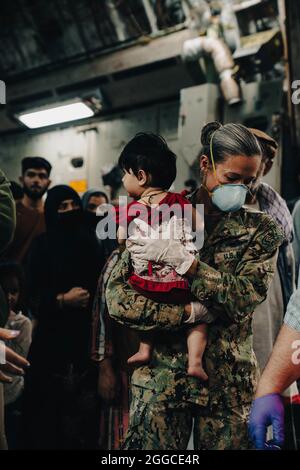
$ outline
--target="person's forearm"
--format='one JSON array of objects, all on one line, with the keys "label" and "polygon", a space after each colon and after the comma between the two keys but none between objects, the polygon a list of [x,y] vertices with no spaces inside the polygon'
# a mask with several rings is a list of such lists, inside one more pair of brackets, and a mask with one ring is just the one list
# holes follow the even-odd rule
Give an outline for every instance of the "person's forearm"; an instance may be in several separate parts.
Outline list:
[{"label": "person's forearm", "polygon": [[272,393],[281,393],[292,383],[300,377],[300,333],[284,324],[275,343],[272,354],[260,380],[256,394],[256,398]]},{"label": "person's forearm", "polygon": [[166,330],[171,330],[179,328],[182,324],[189,316],[185,311],[183,305],[160,304],[144,297],[133,290],[130,285],[123,282],[116,282],[114,280],[108,282],[106,293],[106,300],[110,317],[117,322],[125,326],[136,330],[145,331],[149,331],[157,329]]},{"label": "person's forearm", "polygon": [[119,323],[135,330],[148,331],[156,329],[171,330],[181,327],[183,323],[184,319],[188,318],[184,311],[184,305],[160,304],[148,299],[135,291],[132,288],[128,283],[129,271],[129,254],[126,249],[119,261],[114,268],[108,282],[106,292],[106,300],[110,317]]},{"label": "person's forearm", "polygon": [[185,275],[190,278],[192,279],[196,276],[197,272],[198,265],[198,261],[199,260],[195,259],[189,269],[186,273]]},{"label": "person's forearm", "polygon": [[[199,259],[193,263],[188,273],[192,278],[191,293],[201,302],[210,301],[216,313],[219,311],[221,315],[225,315],[233,322],[239,323],[244,320],[247,315],[251,315],[257,305],[264,301],[266,297],[268,289],[276,268],[277,250],[273,253],[266,252],[260,254],[260,258],[251,259],[249,255],[240,261],[236,269],[236,273],[224,272],[219,271]],[[191,276],[191,273],[197,272]]]}]

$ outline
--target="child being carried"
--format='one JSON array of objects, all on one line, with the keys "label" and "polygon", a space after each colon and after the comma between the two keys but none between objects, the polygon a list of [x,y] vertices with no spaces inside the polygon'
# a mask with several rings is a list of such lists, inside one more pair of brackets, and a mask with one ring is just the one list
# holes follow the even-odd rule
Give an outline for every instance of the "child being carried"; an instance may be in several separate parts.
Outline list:
[{"label": "child being carried", "polygon": [[[185,304],[192,302],[192,308],[202,305],[193,300],[188,279],[181,274],[189,269],[192,257],[186,261],[186,265],[174,268],[165,262],[163,252],[160,259],[152,262],[149,258],[135,257],[132,248],[141,236],[146,237],[156,237],[159,244],[159,239],[178,238],[190,255],[195,255],[199,252],[193,242],[192,230],[203,229],[203,222],[200,216],[187,199],[180,194],[167,191],[176,178],[176,156],[170,149],[162,137],[153,134],[139,133],[124,148],[119,159],[119,165],[124,170],[123,183],[128,195],[135,200],[128,205],[116,207],[116,222],[118,226],[118,240],[121,245],[125,244],[131,255],[133,271],[129,278],[129,282],[134,289],[144,296],[161,303]],[[207,326],[204,322],[193,326],[187,330],[188,362],[188,374],[204,380],[208,378],[203,368],[202,360],[207,342]],[[146,363],[150,360],[153,346],[151,335],[143,334],[138,352],[128,359],[128,364],[139,365]],[[188,221],[192,219],[192,226]]]}]

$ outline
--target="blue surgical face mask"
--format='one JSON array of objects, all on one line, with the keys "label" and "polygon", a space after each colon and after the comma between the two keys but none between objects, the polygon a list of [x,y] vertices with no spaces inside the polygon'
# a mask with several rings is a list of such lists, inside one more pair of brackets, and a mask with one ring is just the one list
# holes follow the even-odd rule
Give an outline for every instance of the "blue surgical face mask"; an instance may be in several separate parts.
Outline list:
[{"label": "blue surgical face mask", "polygon": [[[222,211],[225,212],[234,212],[239,210],[245,203],[247,194],[249,189],[246,185],[242,184],[219,184],[219,185],[211,191],[211,195],[212,203]],[[210,151],[213,169],[216,180],[218,181],[216,173],[216,169],[213,154],[213,134],[211,139],[210,146]]]},{"label": "blue surgical face mask", "polygon": [[212,203],[222,211],[225,212],[231,212],[238,211],[245,203],[246,198],[248,190],[248,187],[242,184],[226,184],[216,187],[211,193]]}]

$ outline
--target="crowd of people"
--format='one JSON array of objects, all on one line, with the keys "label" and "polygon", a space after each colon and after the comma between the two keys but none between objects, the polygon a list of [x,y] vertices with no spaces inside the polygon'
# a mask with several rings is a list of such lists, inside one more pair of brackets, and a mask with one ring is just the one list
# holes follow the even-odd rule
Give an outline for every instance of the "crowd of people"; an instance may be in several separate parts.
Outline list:
[{"label": "crowd of people", "polygon": [[[123,149],[119,158],[124,187],[132,202],[125,206],[116,206],[110,213],[109,197],[98,188],[91,188],[82,197],[68,185],[51,185],[51,164],[43,157],[24,157],[20,185],[10,181],[0,172],[0,339],[5,350],[6,362],[0,365],[0,449],[78,449],[185,450],[193,430],[194,449],[243,449],[275,447],[296,449],[299,430],[295,412],[299,398],[297,380],[300,376],[299,368],[284,374],[289,368],[289,352],[284,350],[289,341],[299,337],[300,313],[299,291],[296,287],[300,261],[300,205],[296,203],[292,216],[284,199],[261,179],[271,170],[277,149],[277,142],[264,132],[239,125],[212,122],[202,128],[199,156],[199,186],[188,180],[189,189],[179,193],[168,191],[176,177],[176,156],[162,137],[148,133],[137,134]],[[100,237],[97,224],[111,213],[115,230],[109,238]],[[202,247],[195,245],[195,235],[203,231]],[[273,439],[267,437],[267,426],[273,424]],[[187,212],[191,214],[190,224],[186,219]]]}]

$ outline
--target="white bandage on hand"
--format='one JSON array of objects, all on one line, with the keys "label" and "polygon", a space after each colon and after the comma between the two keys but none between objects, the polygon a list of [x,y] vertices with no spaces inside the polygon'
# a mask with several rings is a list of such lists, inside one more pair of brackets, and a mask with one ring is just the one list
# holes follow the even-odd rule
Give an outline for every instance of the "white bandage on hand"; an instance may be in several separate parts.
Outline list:
[{"label": "white bandage on hand", "polygon": [[184,323],[189,324],[193,324],[198,322],[201,321],[204,323],[210,323],[214,321],[215,317],[210,313],[206,307],[206,306],[199,302],[191,302],[191,313],[188,319],[184,321]]}]

